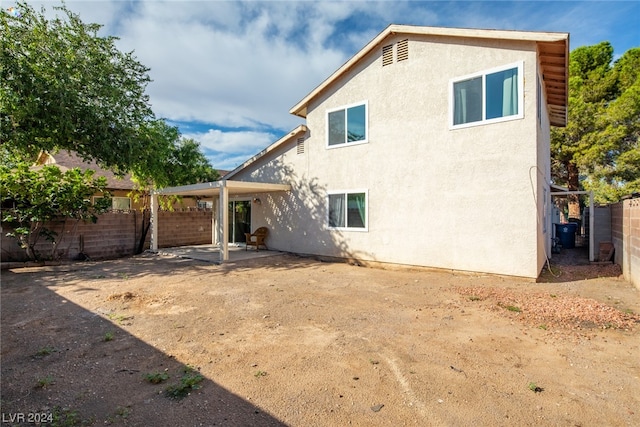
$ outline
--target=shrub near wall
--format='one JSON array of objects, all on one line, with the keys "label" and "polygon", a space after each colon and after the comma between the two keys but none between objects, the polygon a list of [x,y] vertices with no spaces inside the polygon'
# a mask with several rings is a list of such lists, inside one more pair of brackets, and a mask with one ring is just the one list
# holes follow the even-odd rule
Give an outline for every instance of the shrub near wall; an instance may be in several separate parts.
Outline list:
[{"label": "shrub near wall", "polygon": [[[97,223],[89,223],[81,221],[77,223],[75,232],[73,232],[74,222],[69,220],[65,225],[60,221],[47,223],[46,227],[56,232],[61,240],[57,249],[57,253],[60,260],[65,260],[85,258],[82,253],[92,259],[106,259],[132,255],[135,250],[135,243],[139,234],[137,225],[140,215],[134,211],[125,213],[107,213],[99,216]],[[25,252],[18,244],[15,238],[6,237],[6,233],[11,230],[3,225],[2,250],[2,262],[15,261],[28,261]],[[52,243],[41,236],[35,247],[36,253],[43,259],[50,258]]]},{"label": "shrub near wall", "polygon": [[[53,230],[65,236],[59,245],[58,252],[61,260],[69,260],[82,258],[81,253],[85,254],[91,259],[109,259],[130,256],[135,254],[141,230],[141,223],[142,215],[138,212],[133,211],[125,213],[117,212],[108,213],[99,216],[97,223],[78,223],[76,232],[72,237],[71,224],[67,224],[67,228],[63,233],[61,223],[52,223],[48,224]],[[191,211],[160,212],[158,236],[159,247],[167,247],[200,244],[209,244],[212,240],[212,210],[189,210]],[[12,230],[5,225],[2,232],[0,261],[5,262],[17,262],[28,261],[24,250],[20,248],[16,240],[5,235]],[[36,251],[43,255],[51,254],[51,243],[42,238],[36,246]],[[145,249],[149,249],[150,231],[147,235]]]}]

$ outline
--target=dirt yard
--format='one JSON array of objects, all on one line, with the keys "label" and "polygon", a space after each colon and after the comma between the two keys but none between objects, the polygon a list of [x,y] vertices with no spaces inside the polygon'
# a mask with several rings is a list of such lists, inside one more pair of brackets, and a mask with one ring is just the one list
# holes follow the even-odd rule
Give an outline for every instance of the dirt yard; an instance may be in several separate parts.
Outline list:
[{"label": "dirt yard", "polygon": [[616,266],[556,266],[554,274],[545,273],[545,283],[533,283],[507,278],[402,269],[388,270],[322,262],[284,255],[221,266],[155,254],[120,260],[4,270],[1,277],[2,425],[228,426],[402,426],[545,426],[639,426],[640,420],[640,292],[621,279]]}]

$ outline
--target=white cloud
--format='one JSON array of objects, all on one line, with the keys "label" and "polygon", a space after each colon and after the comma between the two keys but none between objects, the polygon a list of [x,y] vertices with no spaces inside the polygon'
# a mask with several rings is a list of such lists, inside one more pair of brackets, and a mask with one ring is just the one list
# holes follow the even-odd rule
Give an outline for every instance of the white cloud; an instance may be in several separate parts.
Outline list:
[{"label": "white cloud", "polygon": [[245,151],[253,151],[257,152],[273,141],[273,135],[269,133],[251,131],[237,132],[224,132],[220,130],[213,129],[203,133],[198,133],[184,134],[183,136],[187,138],[192,138],[198,140],[203,147],[223,153],[231,153],[238,150]]},{"label": "white cloud", "polygon": [[[634,30],[623,31],[616,23],[638,11],[637,2],[543,2],[517,1],[513,2],[373,1],[162,1],[71,1],[65,4],[86,23],[93,22],[104,24],[102,34],[119,36],[118,47],[124,51],[133,51],[140,62],[151,69],[148,90],[154,111],[160,117],[177,122],[195,122],[224,130],[192,135],[222,163],[236,165],[276,140],[281,135],[304,121],[287,113],[289,109],[326,78],[388,25],[397,24],[561,31],[571,32],[572,48],[585,44],[591,44],[628,32],[627,39],[634,39]],[[31,1],[37,10],[43,3],[52,15],[51,7],[60,1]],[[637,44],[638,28],[636,19],[635,31]]]},{"label": "white cloud", "polygon": [[[136,55],[141,62],[151,68],[150,75],[154,81],[148,86],[154,110],[159,116],[181,121],[192,120],[228,127],[254,126],[262,123],[285,130],[295,126],[300,120],[289,115],[288,109],[348,58],[344,52],[324,46],[333,28],[329,21],[348,15],[348,8],[321,7],[305,3],[263,3],[189,2],[183,7],[176,7],[179,3],[146,2],[133,13],[119,23],[122,50],[136,50]],[[301,13],[312,13],[316,19],[307,32],[298,20]],[[218,16],[225,16],[225,23],[219,22]]]},{"label": "white cloud", "polygon": [[262,150],[276,140],[276,136],[268,132],[250,131],[224,132],[216,129],[212,129],[206,132],[192,133],[186,133],[182,136],[199,141],[202,149],[205,154],[215,168],[230,170],[234,168]]}]

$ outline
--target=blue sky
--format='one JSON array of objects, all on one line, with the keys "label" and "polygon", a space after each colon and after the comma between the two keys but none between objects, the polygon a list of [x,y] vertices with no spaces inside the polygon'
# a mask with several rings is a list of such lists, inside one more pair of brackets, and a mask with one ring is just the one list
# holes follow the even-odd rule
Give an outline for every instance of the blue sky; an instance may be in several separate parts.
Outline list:
[{"label": "blue sky", "polygon": [[[640,46],[640,1],[340,1],[219,1],[215,0],[181,1],[69,0],[65,2],[85,23],[94,22],[104,25],[101,34],[119,37],[118,48],[124,51],[133,51],[138,60],[151,69],[148,93],[155,113],[180,129],[183,135],[198,140],[214,168],[231,170],[304,121],[288,113],[289,109],[390,24],[496,29],[570,32],[571,49],[610,40],[618,57],[630,48]],[[49,14],[59,1],[26,1],[37,8],[43,5]],[[0,0],[0,5],[5,9],[14,5],[14,1]]]}]

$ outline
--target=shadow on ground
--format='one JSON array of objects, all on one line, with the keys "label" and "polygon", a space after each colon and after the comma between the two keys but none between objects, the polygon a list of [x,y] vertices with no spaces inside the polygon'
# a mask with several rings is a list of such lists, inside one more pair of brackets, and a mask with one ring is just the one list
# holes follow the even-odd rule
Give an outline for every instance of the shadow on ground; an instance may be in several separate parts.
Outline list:
[{"label": "shadow on ground", "polygon": [[603,264],[592,264],[589,260],[589,249],[587,245],[583,247],[568,248],[562,248],[559,254],[554,254],[547,265],[543,269],[537,282],[546,283],[553,283],[592,279],[603,277],[617,277],[621,275],[621,267],[613,263]]},{"label": "shadow on ground", "polygon": [[[66,273],[58,267],[57,271],[45,271],[22,275],[23,269],[2,272],[1,293],[2,420],[13,425],[34,425],[28,417],[38,413],[39,420],[51,422],[42,425],[78,426],[83,425],[172,426],[183,425],[280,426],[284,424],[259,408],[206,378],[197,384],[198,388],[183,387],[182,378],[199,376],[198,367],[187,367],[179,360],[138,339],[99,313],[89,311],[61,297],[50,288],[63,284]],[[170,378],[157,385],[147,381],[144,376],[152,373],[167,374]],[[172,385],[189,394],[182,398],[168,397],[167,390]],[[91,274],[115,275],[114,263],[103,263],[105,269]],[[93,292],[92,287],[81,287],[77,292]],[[117,274],[128,274],[119,268]]]}]

